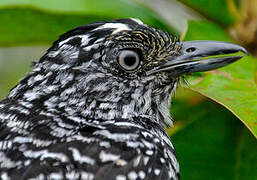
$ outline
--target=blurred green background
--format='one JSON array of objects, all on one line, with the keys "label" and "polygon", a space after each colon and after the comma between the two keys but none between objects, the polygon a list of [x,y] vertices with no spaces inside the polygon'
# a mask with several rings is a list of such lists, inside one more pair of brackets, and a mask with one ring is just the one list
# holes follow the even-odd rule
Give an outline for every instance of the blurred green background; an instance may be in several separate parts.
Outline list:
[{"label": "blurred green background", "polygon": [[74,27],[97,21],[129,17],[138,18],[147,24],[167,31],[174,35],[179,36],[181,40],[218,40],[237,43],[247,48],[251,55],[233,64],[215,71],[193,74],[186,76],[189,86],[183,82],[172,102],[171,113],[174,120],[174,127],[167,129],[176,149],[181,169],[181,179],[228,179],[251,179],[257,179],[257,108],[257,58],[257,0],[182,0],[178,1],[172,0],[99,0],[95,1],[89,0],[0,0],[0,99],[4,99],[8,92],[30,69],[30,64],[40,58],[51,44],[61,34]]}]

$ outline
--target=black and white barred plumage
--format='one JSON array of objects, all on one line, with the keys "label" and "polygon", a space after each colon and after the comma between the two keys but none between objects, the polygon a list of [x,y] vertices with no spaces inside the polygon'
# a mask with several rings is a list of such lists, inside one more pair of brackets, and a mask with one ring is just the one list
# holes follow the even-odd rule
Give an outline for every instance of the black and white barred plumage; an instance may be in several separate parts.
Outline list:
[{"label": "black and white barred plumage", "polygon": [[[165,64],[168,57],[176,57],[181,54],[182,44],[178,42],[168,34],[159,30],[144,25],[141,21],[134,19],[122,19],[109,22],[96,23],[79,27],[68,32],[60,37],[47,52],[34,66],[32,71],[28,73],[0,104],[0,179],[6,180],[19,179],[69,179],[98,180],[102,179],[115,180],[138,180],[142,179],[151,180],[164,180],[179,179],[179,167],[176,157],[174,148],[165,130],[166,126],[172,124],[169,114],[169,106],[172,93],[176,87],[178,76],[174,71],[161,71],[157,68]],[[118,61],[121,52],[126,50],[136,52],[140,60],[139,64],[132,70],[126,70]],[[195,70],[191,65],[187,71],[178,69],[183,73]]]}]

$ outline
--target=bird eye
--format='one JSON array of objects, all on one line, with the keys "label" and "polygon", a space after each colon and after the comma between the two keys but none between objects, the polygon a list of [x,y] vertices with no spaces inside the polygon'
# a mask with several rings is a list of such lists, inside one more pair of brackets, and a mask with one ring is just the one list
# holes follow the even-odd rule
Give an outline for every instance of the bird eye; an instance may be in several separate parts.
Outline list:
[{"label": "bird eye", "polygon": [[138,53],[132,50],[122,50],[119,55],[118,58],[118,62],[121,67],[127,71],[133,71],[137,69],[140,63],[140,59]]}]

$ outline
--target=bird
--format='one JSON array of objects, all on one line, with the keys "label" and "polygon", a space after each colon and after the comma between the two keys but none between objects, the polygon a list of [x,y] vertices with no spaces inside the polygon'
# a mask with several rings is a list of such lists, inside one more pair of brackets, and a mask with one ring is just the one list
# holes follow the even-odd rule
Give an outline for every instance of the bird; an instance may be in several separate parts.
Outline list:
[{"label": "bird", "polygon": [[239,45],[225,42],[204,40],[196,41],[180,41],[175,36],[156,28],[148,26],[138,19],[128,18],[94,23],[77,27],[60,36],[37,62],[33,63],[32,69],[9,93],[0,103],[0,179],[5,180],[46,179],[57,180],[61,179],[74,180],[80,179],[85,180],[178,180],[180,176],[179,165],[174,147],[165,129],[173,124],[169,111],[172,97],[182,76],[194,72],[206,71],[225,66],[242,58],[247,51]]}]

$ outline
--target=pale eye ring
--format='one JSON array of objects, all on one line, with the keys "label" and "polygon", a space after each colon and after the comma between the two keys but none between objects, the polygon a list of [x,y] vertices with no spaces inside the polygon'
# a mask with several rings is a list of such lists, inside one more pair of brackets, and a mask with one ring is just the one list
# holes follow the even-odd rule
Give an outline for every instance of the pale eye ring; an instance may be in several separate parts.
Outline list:
[{"label": "pale eye ring", "polygon": [[137,52],[132,50],[124,50],[120,51],[120,52],[118,56],[118,62],[121,67],[125,70],[128,71],[132,71],[136,70],[139,66],[140,62],[140,58]]}]

